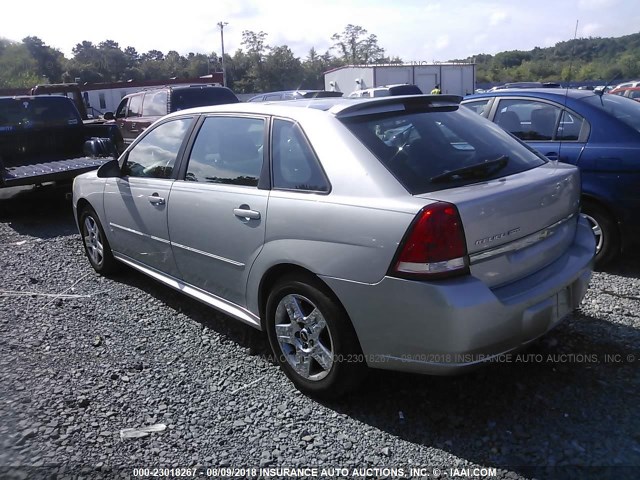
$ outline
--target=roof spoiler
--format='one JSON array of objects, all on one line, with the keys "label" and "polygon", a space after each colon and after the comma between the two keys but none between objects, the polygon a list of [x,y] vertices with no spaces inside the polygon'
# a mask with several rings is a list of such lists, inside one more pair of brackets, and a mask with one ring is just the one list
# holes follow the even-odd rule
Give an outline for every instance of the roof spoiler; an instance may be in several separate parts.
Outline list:
[{"label": "roof spoiler", "polygon": [[329,111],[339,118],[343,118],[365,114],[392,112],[393,111],[403,111],[410,107],[423,107],[427,108],[450,107],[457,107],[461,102],[463,97],[458,95],[405,95],[401,96],[390,96],[367,99],[354,99],[353,103],[339,104],[331,108]]}]

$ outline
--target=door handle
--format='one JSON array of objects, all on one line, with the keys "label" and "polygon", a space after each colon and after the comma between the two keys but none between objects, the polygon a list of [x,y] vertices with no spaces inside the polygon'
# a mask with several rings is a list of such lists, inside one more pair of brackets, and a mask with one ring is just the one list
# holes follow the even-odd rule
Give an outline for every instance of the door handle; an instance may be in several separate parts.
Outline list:
[{"label": "door handle", "polygon": [[242,205],[238,208],[234,208],[233,212],[235,216],[247,219],[260,219],[261,217],[260,212],[253,210],[252,211],[248,205]]},{"label": "door handle", "polygon": [[545,154],[546,157],[553,161],[557,161],[559,158],[559,156],[557,152],[549,152]]},{"label": "door handle", "polygon": [[148,198],[149,202],[153,205],[163,205],[165,204],[165,200],[162,196],[161,198],[157,193],[155,193],[150,196],[148,196]]}]

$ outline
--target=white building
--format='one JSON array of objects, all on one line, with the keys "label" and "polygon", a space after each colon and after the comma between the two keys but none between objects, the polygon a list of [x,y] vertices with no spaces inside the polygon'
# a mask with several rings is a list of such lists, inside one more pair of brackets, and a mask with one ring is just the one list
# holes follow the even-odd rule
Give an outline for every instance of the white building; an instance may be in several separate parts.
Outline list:
[{"label": "white building", "polygon": [[436,85],[440,85],[441,94],[450,94],[463,95],[475,93],[476,65],[472,63],[440,63],[428,64],[424,62],[417,62],[414,64],[386,65],[345,66],[326,72],[324,77],[326,90],[338,91],[343,92],[345,97],[356,90],[393,84],[415,84],[425,93],[429,93]]}]

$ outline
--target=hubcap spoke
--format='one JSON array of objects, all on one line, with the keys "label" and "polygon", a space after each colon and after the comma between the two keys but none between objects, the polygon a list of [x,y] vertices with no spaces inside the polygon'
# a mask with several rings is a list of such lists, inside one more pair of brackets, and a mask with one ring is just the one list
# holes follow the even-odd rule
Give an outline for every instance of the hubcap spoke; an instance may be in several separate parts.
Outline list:
[{"label": "hubcap spoke", "polygon": [[284,303],[291,322],[300,322],[304,321],[304,315],[302,312],[301,307],[299,303],[297,298],[291,295],[284,298]]},{"label": "hubcap spoke", "polygon": [[319,332],[326,328],[326,322],[323,316],[320,311],[315,307],[314,310],[307,316],[305,320],[305,324],[312,325],[315,332]]},{"label": "hubcap spoke", "polygon": [[274,327],[276,327],[276,335],[280,343],[284,342],[295,346],[295,334],[297,330],[294,323],[289,324],[278,324]]},{"label": "hubcap spoke", "polygon": [[297,372],[305,378],[309,378],[311,369],[311,357],[298,350],[295,357],[295,363],[292,365]]},{"label": "hubcap spoke", "polygon": [[325,371],[327,371],[331,369],[333,362],[333,355],[325,346],[318,342],[313,349],[312,356]]}]

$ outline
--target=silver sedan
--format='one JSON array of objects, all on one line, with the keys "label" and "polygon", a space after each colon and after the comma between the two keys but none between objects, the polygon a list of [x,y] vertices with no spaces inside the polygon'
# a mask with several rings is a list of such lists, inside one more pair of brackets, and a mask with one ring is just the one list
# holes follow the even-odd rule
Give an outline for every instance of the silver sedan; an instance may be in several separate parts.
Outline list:
[{"label": "silver sedan", "polygon": [[180,111],[160,119],[135,141],[118,160],[76,178],[73,190],[74,210],[89,262],[98,273],[110,274],[123,263],[266,333],[276,360],[297,388],[309,394],[326,397],[337,396],[357,387],[367,367],[435,374],[455,373],[519,348],[550,330],[579,305],[590,279],[595,243],[590,227],[579,214],[580,180],[577,168],[547,160],[490,122],[459,105],[460,97],[419,95],[368,99],[318,99],[309,101],[236,104]]}]

